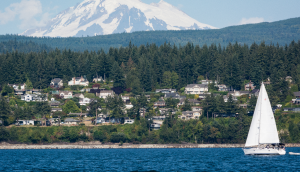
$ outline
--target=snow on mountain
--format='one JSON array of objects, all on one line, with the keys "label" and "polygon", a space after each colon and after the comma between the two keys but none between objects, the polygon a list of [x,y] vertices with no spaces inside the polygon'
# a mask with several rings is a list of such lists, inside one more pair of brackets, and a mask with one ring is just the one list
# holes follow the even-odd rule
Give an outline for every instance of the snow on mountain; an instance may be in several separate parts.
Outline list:
[{"label": "snow on mountain", "polygon": [[162,0],[158,3],[146,4],[138,0],[84,0],[83,2],[60,13],[54,18],[44,27],[25,31],[22,35],[42,37],[40,36],[59,37],[74,37],[114,34],[112,33],[118,33],[139,31],[160,30],[184,30],[207,29],[216,29],[215,27],[205,24],[199,22],[178,9]]}]

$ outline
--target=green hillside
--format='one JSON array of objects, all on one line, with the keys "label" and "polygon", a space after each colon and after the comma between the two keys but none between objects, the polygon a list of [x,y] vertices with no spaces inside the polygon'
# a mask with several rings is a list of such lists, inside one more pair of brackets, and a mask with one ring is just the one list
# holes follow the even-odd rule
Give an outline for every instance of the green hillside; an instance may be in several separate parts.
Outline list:
[{"label": "green hillside", "polygon": [[90,37],[50,38],[45,37],[39,38],[11,35],[0,35],[0,42],[12,40],[23,41],[32,41],[42,45],[45,44],[53,48],[65,49],[70,49],[76,51],[82,51],[86,50],[93,51],[97,51],[101,49],[108,51],[110,47],[128,46],[128,42],[138,46],[144,44],[144,45],[154,43],[158,45],[161,45],[167,42],[178,45],[184,45],[188,42],[201,46],[205,44],[209,45],[213,43],[225,46],[230,42],[236,42],[250,45],[254,42],[259,43],[263,41],[267,44],[273,43],[275,44],[284,45],[289,43],[293,40],[300,40],[300,18],[294,18],[270,23],[248,24],[249,25],[233,26],[216,30],[199,30],[177,31],[148,31],[129,33],[125,33]]}]

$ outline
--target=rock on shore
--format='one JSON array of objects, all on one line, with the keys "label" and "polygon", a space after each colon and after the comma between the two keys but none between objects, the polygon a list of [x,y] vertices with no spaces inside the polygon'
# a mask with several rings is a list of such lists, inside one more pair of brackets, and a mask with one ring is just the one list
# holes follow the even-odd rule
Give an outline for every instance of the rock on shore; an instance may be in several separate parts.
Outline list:
[{"label": "rock on shore", "polygon": [[[42,145],[38,145],[16,144],[12,144],[4,143],[0,144],[0,149],[4,150],[5,148],[6,150],[13,149],[148,149],[157,148],[155,149],[164,148],[240,148],[244,147],[244,144],[126,144],[126,143],[120,146],[119,144],[102,144],[99,142],[95,142],[91,143],[84,143],[64,144],[60,144]],[[300,147],[300,144],[286,144],[286,147]]]}]

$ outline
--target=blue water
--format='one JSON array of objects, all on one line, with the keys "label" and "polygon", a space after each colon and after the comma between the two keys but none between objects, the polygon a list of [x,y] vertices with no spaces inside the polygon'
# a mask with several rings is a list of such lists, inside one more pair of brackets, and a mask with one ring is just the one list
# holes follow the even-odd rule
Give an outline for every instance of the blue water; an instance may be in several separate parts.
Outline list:
[{"label": "blue water", "polygon": [[77,149],[71,150],[0,150],[0,171],[290,171],[300,171],[300,156],[293,156],[288,154],[288,152],[300,152],[300,148],[287,148],[287,154],[284,156],[245,156],[241,148],[215,148],[213,149],[103,149],[81,150]]}]

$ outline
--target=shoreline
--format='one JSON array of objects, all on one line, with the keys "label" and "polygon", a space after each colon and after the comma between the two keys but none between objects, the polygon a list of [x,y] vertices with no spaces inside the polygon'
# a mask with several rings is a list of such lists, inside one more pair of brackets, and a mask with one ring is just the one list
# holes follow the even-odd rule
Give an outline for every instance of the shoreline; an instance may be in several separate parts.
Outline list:
[{"label": "shoreline", "polygon": [[[126,143],[120,146],[119,144],[103,144],[99,143],[80,143],[60,144],[38,145],[18,144],[14,144],[4,143],[0,144],[0,150],[4,150],[23,149],[154,149],[175,148],[240,148],[244,147],[244,144],[128,144]],[[285,147],[300,147],[300,143],[289,143],[285,145],[287,146]]]}]

